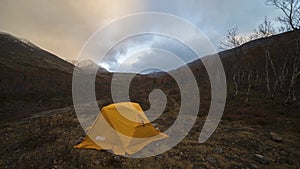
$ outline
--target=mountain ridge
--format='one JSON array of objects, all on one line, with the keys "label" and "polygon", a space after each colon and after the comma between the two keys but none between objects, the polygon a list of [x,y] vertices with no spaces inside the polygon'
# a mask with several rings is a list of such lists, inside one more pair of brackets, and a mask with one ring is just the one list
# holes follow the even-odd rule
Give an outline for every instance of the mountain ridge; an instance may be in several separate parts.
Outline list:
[{"label": "mountain ridge", "polygon": [[[294,38],[299,35],[299,31],[293,31],[253,41],[236,48],[218,53],[223,64],[227,79],[228,98],[238,94],[246,100],[257,92],[265,93],[265,96],[281,99],[288,97],[290,86],[290,82],[294,58],[296,51]],[[53,97],[68,105],[72,104],[72,77],[75,66],[56,56],[42,49],[26,45],[23,41],[8,34],[0,35],[0,67],[1,71],[0,76],[0,100],[5,100],[9,99],[16,100],[33,97],[35,103],[39,102],[45,98],[49,98]],[[173,78],[166,72],[157,72],[144,75],[140,74],[136,75],[132,80],[130,88],[130,100],[141,103],[144,108],[149,108],[148,94],[155,88],[160,88],[174,100],[180,100],[179,88]],[[133,74],[127,73],[114,73],[106,71],[98,71],[95,81],[96,100],[107,99],[106,103],[111,103],[111,81],[114,74],[121,74],[123,77],[118,85],[123,88],[122,80],[125,80]],[[190,68],[197,82],[199,87],[203,86],[208,91],[210,87],[209,77],[201,60],[209,59],[209,55],[205,57],[194,61],[187,64]],[[269,79],[269,86],[271,93],[267,88],[266,81],[265,57],[265,47],[266,41],[269,45],[270,58],[277,72],[281,72],[282,64],[286,57],[287,62],[285,67],[288,71],[284,76],[279,78],[279,73],[273,75],[273,71],[270,62],[268,67]],[[294,95],[298,98],[300,89],[299,80],[295,83]],[[180,67],[171,71],[180,71]],[[91,71],[86,71],[88,76]],[[285,80],[278,81],[280,78]],[[8,111],[4,109],[2,112]]]}]

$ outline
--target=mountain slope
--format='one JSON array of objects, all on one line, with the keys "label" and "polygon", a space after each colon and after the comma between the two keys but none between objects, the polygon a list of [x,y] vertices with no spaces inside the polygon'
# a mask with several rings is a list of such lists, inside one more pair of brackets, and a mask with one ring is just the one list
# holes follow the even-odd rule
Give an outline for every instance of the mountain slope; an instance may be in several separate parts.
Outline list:
[{"label": "mountain slope", "polygon": [[[235,86],[234,92],[241,93],[248,90],[266,93],[266,96],[281,100],[282,102],[291,103],[298,100],[293,100],[300,96],[300,84],[299,77],[295,76],[295,72],[300,72],[300,44],[300,30],[296,31],[292,31],[272,36],[271,37],[258,39],[231,50],[220,53],[221,58],[227,75],[227,80]],[[292,93],[294,98],[290,99]]]},{"label": "mountain slope", "polygon": [[8,34],[0,33],[0,67],[1,71],[0,76],[1,81],[0,86],[0,97],[17,97],[27,95],[29,94],[50,95],[58,93],[69,93],[71,88],[71,83],[70,85],[73,69],[73,65],[44,50],[43,50],[32,44]]},{"label": "mountain slope", "polygon": [[76,66],[83,69],[89,70],[98,69],[98,72],[101,73],[108,73],[108,71],[104,68],[90,60],[86,60],[78,61],[72,60],[69,62]]},{"label": "mountain slope", "polygon": [[[299,49],[300,31],[292,31],[265,38],[258,39],[247,43],[239,47],[218,53],[223,65],[226,76],[226,78],[229,96],[238,95],[245,97],[245,100],[256,92],[261,92],[265,94],[265,96],[285,101],[289,96],[292,91],[296,99],[300,99],[300,76],[294,78],[294,83],[293,80],[293,73],[297,70],[300,74],[300,62]],[[205,68],[201,60],[209,60],[211,56],[207,56],[200,59],[196,60],[188,64],[198,82],[199,86],[203,85],[204,80],[209,87],[208,75]],[[180,71],[183,68],[178,68],[172,72]]]}]

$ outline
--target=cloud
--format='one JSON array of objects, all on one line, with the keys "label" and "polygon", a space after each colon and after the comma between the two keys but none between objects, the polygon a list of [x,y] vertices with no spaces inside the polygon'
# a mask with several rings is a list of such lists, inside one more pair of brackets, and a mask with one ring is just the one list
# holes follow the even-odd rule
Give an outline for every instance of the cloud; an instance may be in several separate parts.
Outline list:
[{"label": "cloud", "polygon": [[[119,69],[118,71],[127,72],[134,72],[138,70],[146,69],[150,65],[154,65],[159,66],[160,69],[165,71],[173,69],[185,63],[193,60],[199,57],[193,53],[193,51],[186,46],[181,42],[176,40],[169,37],[164,36],[155,34],[145,34],[136,36],[126,39],[118,44],[110,50],[104,58],[102,62],[99,62],[100,65],[107,69],[111,71],[115,71]],[[176,57],[182,61],[179,65],[178,62],[171,62],[177,59],[171,59],[172,57]]]},{"label": "cloud", "polygon": [[212,1],[204,0],[191,0],[185,1],[163,0],[165,1],[157,0],[146,1],[147,5],[145,10],[150,11],[165,12],[174,14],[184,18],[196,25],[198,28],[206,34],[215,46],[217,48],[220,41],[226,33],[228,29],[238,26],[241,33],[249,33],[253,31],[263,20],[266,15],[273,19],[277,16],[281,15],[280,11],[273,8],[265,5],[265,0],[210,0]]},{"label": "cloud", "polygon": [[115,0],[105,1],[101,0],[97,1],[91,0],[80,1],[66,0],[62,1],[58,0],[38,0],[40,1],[32,0],[21,1],[19,0],[2,0],[0,3],[0,30],[11,33],[24,38],[64,58],[73,59],[77,57],[81,48],[90,35],[102,26],[112,20],[127,14],[137,12],[143,9],[140,0],[135,0],[123,1]]},{"label": "cloud", "polygon": [[[116,0],[100,0],[96,1],[92,0],[79,1],[67,0],[63,1],[57,0],[28,0],[24,1],[16,0],[0,0],[0,30],[11,33],[24,38],[36,44],[65,59],[75,59],[86,41],[94,32],[104,25],[120,17],[138,12],[158,12],[169,13],[184,18],[198,27],[211,41],[216,48],[228,29],[238,26],[240,33],[248,33],[253,31],[266,16],[273,18],[281,14],[279,11],[265,5],[263,0],[214,0],[210,1],[204,0],[189,0],[185,1],[179,0],[128,0],[124,1]],[[110,70],[115,70],[117,66],[125,60],[128,61],[126,69],[131,70],[142,65],[153,62],[150,56],[153,56],[155,52],[144,53],[130,61],[126,60],[137,51],[152,48],[159,48],[167,50],[175,54],[186,62],[193,60],[197,57],[182,44],[176,40],[158,36],[144,36],[138,38],[128,39],[113,48],[107,56],[105,61],[100,64]],[[123,27],[119,27],[112,31],[117,35],[133,27],[143,27],[144,25],[129,24]],[[113,46],[113,37],[104,37],[106,43],[97,44],[102,48]],[[159,56],[158,61],[163,61],[168,64],[167,57]],[[185,33],[191,40],[193,37],[193,33]],[[181,27],[176,27],[175,31],[181,31]],[[204,50],[203,55],[208,54]],[[97,56],[91,56],[92,58]]]}]

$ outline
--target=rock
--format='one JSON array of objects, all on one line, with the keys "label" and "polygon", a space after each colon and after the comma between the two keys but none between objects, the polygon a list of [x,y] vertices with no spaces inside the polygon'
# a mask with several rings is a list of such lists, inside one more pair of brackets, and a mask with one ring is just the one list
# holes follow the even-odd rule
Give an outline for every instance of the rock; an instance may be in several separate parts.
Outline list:
[{"label": "rock", "polygon": [[256,164],[252,164],[252,162],[249,166],[249,169],[258,169],[258,166]]},{"label": "rock", "polygon": [[28,121],[21,121],[17,122],[17,124],[25,124],[30,122]]},{"label": "rock", "polygon": [[274,132],[270,132],[270,137],[273,141],[278,142],[282,142],[282,138],[283,140],[282,136]]},{"label": "rock", "polygon": [[282,150],[278,153],[282,156],[287,156],[287,153],[284,151]]},{"label": "rock", "polygon": [[254,154],[254,159],[258,162],[265,165],[270,164],[270,160],[267,158],[259,154]]},{"label": "rock", "polygon": [[211,163],[217,163],[217,161],[214,157],[210,156],[209,155],[206,159],[206,161],[210,162]]},{"label": "rock", "polygon": [[114,156],[114,160],[119,161],[121,160],[120,156]]},{"label": "rock", "polygon": [[[162,155],[161,155],[154,156],[156,157],[154,158],[158,160],[163,158],[163,156]],[[168,157],[167,155],[166,157]]]},{"label": "rock", "polygon": [[79,119],[77,118],[73,118],[71,121],[74,123],[78,123],[79,125]]},{"label": "rock", "polygon": [[[65,140],[61,138],[56,140],[56,141],[60,143],[63,143]],[[76,145],[80,143],[81,143],[81,139],[80,142],[78,139],[75,143]]]},{"label": "rock", "polygon": [[97,160],[93,163],[95,163],[95,165],[99,166],[101,163],[101,161]]},{"label": "rock", "polygon": [[84,137],[79,137],[81,138],[78,138],[75,142],[76,145],[80,144],[82,141]]},{"label": "rock", "polygon": [[223,153],[223,149],[219,147],[217,148],[216,149],[215,147],[214,152],[219,153]]}]

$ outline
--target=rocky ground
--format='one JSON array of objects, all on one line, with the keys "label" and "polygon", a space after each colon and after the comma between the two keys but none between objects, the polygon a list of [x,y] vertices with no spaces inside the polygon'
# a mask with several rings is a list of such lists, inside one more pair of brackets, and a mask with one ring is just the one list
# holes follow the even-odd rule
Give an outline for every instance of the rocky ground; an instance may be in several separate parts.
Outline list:
[{"label": "rocky ground", "polygon": [[[253,118],[236,119],[234,120],[225,115],[215,132],[209,140],[202,144],[198,143],[198,138],[205,119],[204,117],[198,117],[197,122],[186,138],[180,144],[168,151],[158,156],[141,159],[132,159],[124,157],[115,156],[109,152],[103,151],[76,149],[73,148],[76,142],[84,133],[76,117],[76,113],[72,107],[43,112],[26,119],[2,124],[0,128],[0,133],[2,140],[0,147],[0,164],[1,168],[232,168],[293,168],[300,168],[300,121],[298,117],[285,114],[276,115],[275,120],[271,123],[253,123]],[[165,118],[177,118],[171,111],[166,113]],[[160,125],[161,129],[164,130],[164,125]]]}]

